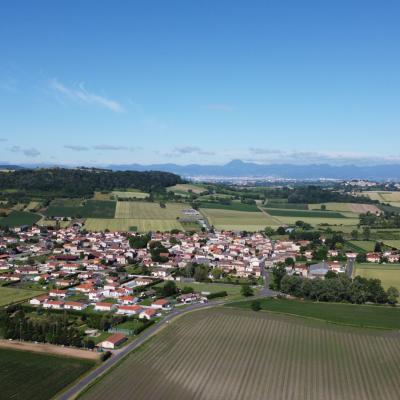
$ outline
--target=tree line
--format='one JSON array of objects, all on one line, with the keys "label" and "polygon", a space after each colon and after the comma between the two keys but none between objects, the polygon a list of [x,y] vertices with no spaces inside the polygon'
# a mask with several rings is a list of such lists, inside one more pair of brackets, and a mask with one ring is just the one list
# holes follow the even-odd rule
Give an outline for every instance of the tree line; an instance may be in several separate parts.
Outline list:
[{"label": "tree line", "polygon": [[11,172],[0,172],[0,190],[5,189],[15,189],[24,192],[33,192],[38,193],[42,192],[52,194],[63,195],[68,197],[92,195],[94,191],[110,191],[117,188],[125,189],[132,188],[136,188],[148,192],[164,191],[166,187],[175,185],[182,182],[181,178],[177,175],[171,173],[155,171],[147,171],[143,172],[133,171],[119,171],[80,169],[76,169],[55,168],[53,169],[24,169]]},{"label": "tree line", "polygon": [[361,304],[369,302],[379,304],[396,304],[399,297],[399,292],[395,287],[390,287],[385,291],[379,279],[368,279],[363,277],[357,276],[353,279],[344,274],[337,274],[331,271],[326,274],[325,279],[316,278],[311,279],[295,275],[287,275],[284,265],[273,267],[271,288],[292,296],[309,300],[331,302],[345,302],[357,304]]}]

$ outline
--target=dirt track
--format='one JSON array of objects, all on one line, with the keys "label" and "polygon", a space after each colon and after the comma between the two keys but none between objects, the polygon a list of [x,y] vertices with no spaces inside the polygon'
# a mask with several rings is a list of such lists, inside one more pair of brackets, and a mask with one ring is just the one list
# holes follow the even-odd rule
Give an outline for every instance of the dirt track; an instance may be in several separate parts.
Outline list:
[{"label": "dirt track", "polygon": [[71,357],[94,360],[99,360],[100,354],[96,352],[66,347],[64,347],[48,344],[38,344],[27,342],[10,341],[6,340],[0,340],[0,348],[6,348],[14,350],[21,350],[62,356]]}]

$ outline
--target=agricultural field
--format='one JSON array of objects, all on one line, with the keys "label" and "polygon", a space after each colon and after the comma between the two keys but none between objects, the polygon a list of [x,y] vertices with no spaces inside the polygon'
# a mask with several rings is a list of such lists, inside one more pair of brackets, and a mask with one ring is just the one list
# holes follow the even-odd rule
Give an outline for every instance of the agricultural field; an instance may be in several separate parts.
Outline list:
[{"label": "agricultural field", "polygon": [[87,218],[85,224],[85,228],[90,231],[103,231],[107,229],[111,231],[136,231],[140,232],[161,231],[168,231],[175,229],[184,230],[183,226],[177,219],[147,219],[129,218],[111,219]]},{"label": "agricultural field", "polygon": [[280,221],[261,212],[250,212],[216,209],[202,208],[201,212],[216,229],[223,230],[244,231],[242,230],[253,231],[264,230],[266,226],[279,227]]},{"label": "agricultural field", "polygon": [[399,249],[400,249],[400,240],[385,240],[383,241],[384,245],[385,245],[392,248]]},{"label": "agricultural field", "polygon": [[112,201],[88,200],[83,204],[79,201],[69,199],[65,200],[59,199],[52,202],[46,211],[46,215],[52,217],[91,218],[113,218],[115,214],[116,202]]},{"label": "agricultural field", "polygon": [[56,394],[80,377],[84,373],[94,366],[94,361],[73,358],[61,357],[24,351],[4,349],[0,349],[0,366],[1,398],[5,399],[26,400],[24,399],[37,400],[45,400],[53,398]]},{"label": "agricultural field", "polygon": [[327,203],[313,204],[309,204],[309,208],[313,210],[321,210],[321,206],[324,205],[326,206],[326,210],[339,212],[343,213],[347,213],[349,212],[357,214],[365,213],[369,212],[374,213],[380,212],[379,208],[375,205],[369,204],[347,203],[331,203]]},{"label": "agricultural field", "polygon": [[178,184],[174,186],[172,186],[167,188],[167,190],[173,192],[177,194],[188,194],[191,192],[195,194],[200,194],[208,190],[203,185],[199,184]]},{"label": "agricultural field", "polygon": [[159,203],[141,202],[117,202],[115,218],[129,218],[144,219],[167,220],[176,220],[178,216],[180,218],[184,217],[184,214],[182,214],[182,210],[190,208],[190,205],[182,203],[167,203],[165,208],[160,207]]},{"label": "agricultural field", "polygon": [[83,399],[104,400],[112,398],[127,398],[161,400],[178,400],[182,399],[205,400],[213,399],[252,400],[277,399],[299,400],[320,399],[341,400],[345,399],[366,400],[397,398],[400,388],[399,374],[400,340],[398,335],[389,335],[383,332],[331,325],[322,322],[269,313],[225,308],[215,308],[187,314],[167,326],[102,378],[83,395]]},{"label": "agricultural field", "polygon": [[234,211],[253,212],[258,212],[260,211],[256,205],[250,204],[245,204],[238,202],[233,202],[229,204],[225,204],[210,202],[198,202],[200,203],[195,203],[201,208],[217,209]]},{"label": "agricultural field", "polygon": [[373,252],[375,247],[376,243],[375,241],[369,241],[356,240],[352,241],[349,241],[350,245],[355,246],[355,248],[358,248],[366,252]]},{"label": "agricultural field", "polygon": [[17,302],[29,299],[36,296],[41,294],[41,291],[33,290],[20,289],[8,287],[0,286],[0,307]]},{"label": "agricultural field", "polygon": [[316,218],[310,217],[300,217],[302,218],[296,217],[280,216],[274,218],[278,219],[280,224],[285,224],[292,225],[296,223],[296,221],[300,220],[309,224],[313,226],[324,225],[338,226],[342,227],[351,226],[350,231],[357,228],[357,224],[359,223],[359,218],[345,218],[347,217],[340,218],[324,218],[320,217]]},{"label": "agricultural field", "polygon": [[380,279],[383,287],[386,289],[391,286],[393,286],[400,290],[400,264],[374,264],[367,263],[363,264],[356,264],[355,268],[353,272],[353,277],[358,275],[363,277],[368,278]]},{"label": "agricultural field", "polygon": [[[400,329],[400,309],[391,306],[359,305],[339,303],[330,303],[280,299],[260,299],[262,310],[324,321],[335,324],[346,325],[357,327],[367,327],[375,329],[392,330]],[[226,307],[251,310],[251,301],[246,300],[238,302],[227,304]]]},{"label": "agricultural field", "polygon": [[177,287],[181,289],[186,286],[192,287],[196,292],[203,292],[214,293],[223,291],[227,292],[228,296],[223,299],[236,300],[244,298],[241,294],[241,285],[220,284],[216,283],[211,283],[189,282],[176,282]]},{"label": "agricultural field", "polygon": [[326,211],[312,211],[300,210],[278,209],[273,209],[268,208],[264,209],[272,216],[281,217],[293,217],[297,219],[297,220],[305,217],[308,218],[344,218],[344,215],[338,212]]},{"label": "agricultural field", "polygon": [[40,201],[30,201],[28,205],[25,207],[25,211],[31,211],[36,210],[40,208],[42,204]]},{"label": "agricultural field", "polygon": [[309,210],[309,204],[289,203],[275,202],[272,200],[266,202],[265,207],[275,209],[279,209],[298,210]]},{"label": "agricultural field", "polygon": [[111,198],[114,198],[115,200],[122,199],[128,199],[132,198],[137,199],[145,199],[149,197],[149,193],[142,192],[138,191],[112,191],[110,194]]},{"label": "agricultural field", "polygon": [[14,227],[17,226],[26,225],[30,226],[38,222],[42,217],[38,214],[28,212],[18,211],[12,211],[10,214],[3,218],[0,218],[0,226]]}]

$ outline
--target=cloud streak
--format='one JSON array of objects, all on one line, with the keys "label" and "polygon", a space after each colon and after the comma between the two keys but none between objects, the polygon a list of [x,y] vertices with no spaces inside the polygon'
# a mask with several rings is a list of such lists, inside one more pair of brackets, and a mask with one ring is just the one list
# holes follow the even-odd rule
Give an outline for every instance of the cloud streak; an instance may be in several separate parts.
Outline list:
[{"label": "cloud streak", "polygon": [[173,153],[181,155],[194,154],[206,156],[210,156],[215,154],[214,152],[208,151],[196,146],[184,146],[180,147],[176,147],[173,149]]},{"label": "cloud streak", "polygon": [[52,79],[49,83],[50,88],[57,93],[62,95],[67,98],[80,103],[97,106],[118,113],[124,111],[123,107],[119,102],[115,101],[103,96],[90,92],[85,89],[84,84],[80,84],[76,87],[69,87],[60,82],[56,79]]},{"label": "cloud streak", "polygon": [[75,151],[87,151],[90,149],[86,146],[78,145],[65,144],[67,145],[64,145],[64,148]]},{"label": "cloud streak", "polygon": [[20,154],[24,154],[25,156],[30,158],[39,156],[41,154],[39,150],[33,147],[25,148],[20,147],[20,146],[15,145],[7,149],[11,152]]}]

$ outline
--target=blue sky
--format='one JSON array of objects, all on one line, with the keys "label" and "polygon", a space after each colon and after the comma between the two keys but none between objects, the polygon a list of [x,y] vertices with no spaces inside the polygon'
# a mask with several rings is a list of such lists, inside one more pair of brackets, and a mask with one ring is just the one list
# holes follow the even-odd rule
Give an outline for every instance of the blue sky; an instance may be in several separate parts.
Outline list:
[{"label": "blue sky", "polygon": [[381,162],[400,162],[400,3],[396,1],[222,1],[28,1],[17,1],[2,3],[0,17],[0,162],[86,164],[175,162],[179,164],[194,163],[223,163],[236,158],[263,163],[280,162],[314,162],[371,164]]}]

